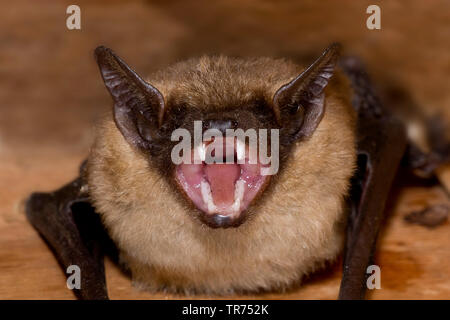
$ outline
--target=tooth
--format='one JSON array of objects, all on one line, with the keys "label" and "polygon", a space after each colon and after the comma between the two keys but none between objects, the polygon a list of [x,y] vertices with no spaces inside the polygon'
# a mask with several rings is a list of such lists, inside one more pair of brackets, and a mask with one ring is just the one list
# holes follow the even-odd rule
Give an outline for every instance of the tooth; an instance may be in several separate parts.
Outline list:
[{"label": "tooth", "polygon": [[235,198],[242,200],[244,195],[245,187],[245,181],[241,179],[236,182],[235,194]]},{"label": "tooth", "polygon": [[[198,159],[199,158],[201,162],[205,161],[205,158],[206,148],[204,143],[203,143],[199,145],[195,148],[196,159]],[[200,163],[195,163],[198,164]]]},{"label": "tooth", "polygon": [[235,193],[235,200],[232,206],[232,210],[235,212],[238,212],[240,208],[241,204],[241,202],[243,199],[244,194],[245,190],[245,181],[243,180],[239,180],[236,182]]},{"label": "tooth", "polygon": [[236,199],[232,206],[232,209],[233,213],[238,213],[239,211],[241,202],[240,199]]},{"label": "tooth", "polygon": [[205,161],[206,153],[206,144],[204,143],[202,143],[201,148],[201,160],[204,161]]},{"label": "tooth", "polygon": [[213,202],[212,195],[209,183],[205,181],[202,181],[201,184],[201,192],[204,203],[207,205],[208,212],[211,213],[216,211],[216,207]]},{"label": "tooth", "polygon": [[238,139],[236,139],[236,146],[237,150],[236,151],[237,155],[238,163],[241,164],[245,163],[245,144],[241,141]]}]

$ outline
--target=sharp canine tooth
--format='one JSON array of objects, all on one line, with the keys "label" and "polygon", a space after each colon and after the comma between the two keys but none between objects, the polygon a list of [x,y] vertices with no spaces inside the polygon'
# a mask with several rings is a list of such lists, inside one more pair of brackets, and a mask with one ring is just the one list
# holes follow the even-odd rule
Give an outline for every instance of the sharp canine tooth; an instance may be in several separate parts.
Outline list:
[{"label": "sharp canine tooth", "polygon": [[209,183],[205,181],[202,181],[201,184],[201,192],[204,203],[208,205],[207,206],[208,212],[212,213],[212,212],[216,211],[216,207],[213,202],[212,195]]},{"label": "sharp canine tooth", "polygon": [[206,144],[204,143],[202,143],[201,148],[201,157],[202,161],[205,161],[206,153]]},{"label": "sharp canine tooth", "polygon": [[206,144],[202,143],[195,148],[195,152],[197,156],[196,158],[198,159],[198,157],[201,161],[205,161],[205,156],[206,150],[205,145]]},{"label": "sharp canine tooth", "polygon": [[244,195],[245,188],[245,181],[241,179],[236,182],[235,197],[237,199],[242,200]]},{"label": "sharp canine tooth", "polygon": [[235,199],[233,205],[232,204],[232,209],[234,212],[238,212],[240,208],[241,202],[243,198],[245,190],[245,181],[240,179],[236,183],[235,192],[235,196],[234,194]]},{"label": "sharp canine tooth", "polygon": [[[236,139],[236,148],[238,163],[241,164],[245,163],[246,162],[242,160],[245,160],[245,144],[241,141],[238,139]],[[242,161],[244,162],[241,162]]]}]

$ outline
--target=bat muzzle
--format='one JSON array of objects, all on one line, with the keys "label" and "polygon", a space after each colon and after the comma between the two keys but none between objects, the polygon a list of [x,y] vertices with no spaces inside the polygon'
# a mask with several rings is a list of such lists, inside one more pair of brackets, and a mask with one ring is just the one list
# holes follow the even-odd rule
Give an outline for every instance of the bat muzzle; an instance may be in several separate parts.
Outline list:
[{"label": "bat muzzle", "polygon": [[215,138],[194,148],[186,161],[176,166],[175,171],[176,181],[187,197],[199,211],[201,221],[213,228],[224,227],[236,227],[244,221],[245,212],[255,199],[266,187],[270,179],[270,175],[264,175],[265,166],[260,163],[256,150],[241,142],[235,137],[226,137],[224,138]]}]

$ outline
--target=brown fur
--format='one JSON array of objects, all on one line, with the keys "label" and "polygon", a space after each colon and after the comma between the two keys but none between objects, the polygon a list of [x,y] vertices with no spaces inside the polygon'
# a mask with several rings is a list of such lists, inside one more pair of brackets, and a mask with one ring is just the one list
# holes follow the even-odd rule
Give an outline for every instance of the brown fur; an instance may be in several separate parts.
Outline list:
[{"label": "brown fur", "polygon": [[[273,179],[258,203],[251,207],[253,214],[250,219],[237,228],[213,229],[192,218],[188,212],[192,208],[182,201],[165,176],[149,167],[147,156],[129,146],[109,116],[100,126],[88,161],[88,177],[91,197],[111,236],[121,252],[121,258],[131,271],[133,280],[148,289],[222,294],[240,291],[283,289],[297,282],[305,275],[338,255],[343,245],[344,200],[355,165],[354,113],[350,103],[350,90],[345,78],[338,72],[325,90],[326,114],[310,139],[295,143],[290,157],[280,172]],[[178,64],[149,78],[149,82],[161,91],[167,101],[173,104],[184,102],[192,108],[208,107],[218,109],[253,99],[256,93],[271,101],[276,90],[304,69],[288,61],[265,58],[249,60],[220,57],[203,57]]]}]

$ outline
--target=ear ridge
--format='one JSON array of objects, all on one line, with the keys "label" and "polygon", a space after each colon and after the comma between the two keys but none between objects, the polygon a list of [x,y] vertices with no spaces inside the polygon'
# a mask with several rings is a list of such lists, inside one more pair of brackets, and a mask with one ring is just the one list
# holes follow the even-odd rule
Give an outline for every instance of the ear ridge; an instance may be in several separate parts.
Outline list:
[{"label": "ear ridge", "polygon": [[95,57],[97,62],[106,87],[114,100],[114,116],[116,124],[124,136],[130,143],[139,147],[148,147],[148,141],[141,136],[137,127],[138,118],[148,118],[148,114],[147,110],[150,110],[150,116],[156,118],[157,126],[160,127],[162,123],[164,111],[164,99],[161,93],[157,89],[146,82],[109,48],[98,46],[95,51]]},{"label": "ear ridge", "polygon": [[[324,99],[323,92],[334,72],[335,66],[339,57],[340,44],[334,43],[327,48],[318,59],[317,59],[303,72],[291,81],[278,89],[273,98],[274,111],[278,121],[283,127],[288,122],[287,128],[293,139],[310,136],[315,130],[323,116],[324,112]],[[298,110],[294,115],[290,114],[285,114],[288,107],[295,105],[300,106],[304,108],[303,113]]]}]

